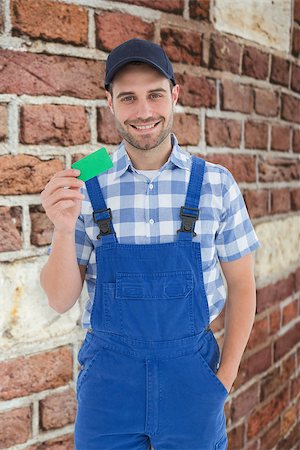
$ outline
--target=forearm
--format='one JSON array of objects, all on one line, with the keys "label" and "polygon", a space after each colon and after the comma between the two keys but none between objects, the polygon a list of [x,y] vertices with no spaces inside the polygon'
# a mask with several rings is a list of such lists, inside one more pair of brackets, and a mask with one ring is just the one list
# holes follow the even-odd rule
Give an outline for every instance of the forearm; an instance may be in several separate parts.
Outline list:
[{"label": "forearm", "polygon": [[80,295],[82,288],[82,280],[76,256],[75,245],[75,233],[64,233],[54,232],[54,239],[48,261],[41,271],[40,282],[47,295],[49,305],[59,313],[63,313],[72,307]]},{"label": "forearm", "polygon": [[256,306],[256,297],[255,282],[254,279],[243,287],[239,286],[235,288],[233,286],[228,292],[228,296],[225,314],[225,332],[220,364],[220,370],[225,373],[230,377],[235,378],[237,374],[241,359],[248,341],[254,322]]}]

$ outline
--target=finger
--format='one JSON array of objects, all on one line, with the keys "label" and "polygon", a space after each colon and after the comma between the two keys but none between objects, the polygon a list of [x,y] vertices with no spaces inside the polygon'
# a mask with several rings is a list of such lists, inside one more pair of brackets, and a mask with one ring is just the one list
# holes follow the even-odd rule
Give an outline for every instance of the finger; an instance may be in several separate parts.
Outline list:
[{"label": "finger", "polygon": [[83,181],[73,177],[58,177],[56,178],[52,178],[48,184],[45,188],[45,191],[50,195],[60,188],[74,188],[79,189],[84,186],[84,182]]},{"label": "finger", "polygon": [[53,194],[49,195],[44,199],[43,206],[46,209],[51,208],[53,205],[62,200],[82,200],[85,196],[79,192],[79,191],[71,189],[66,189],[62,188],[60,189],[55,191]]},{"label": "finger", "polygon": [[71,169],[65,169],[61,171],[56,172],[53,177],[70,177],[68,176],[78,177],[80,174],[80,170],[76,169],[75,169],[69,168]]},{"label": "finger", "polygon": [[53,183],[53,180],[58,178],[65,177],[71,177],[76,178],[79,176],[80,172],[80,171],[73,169],[64,169],[66,170],[59,171],[54,174],[48,182],[45,187],[45,189],[48,185]]}]

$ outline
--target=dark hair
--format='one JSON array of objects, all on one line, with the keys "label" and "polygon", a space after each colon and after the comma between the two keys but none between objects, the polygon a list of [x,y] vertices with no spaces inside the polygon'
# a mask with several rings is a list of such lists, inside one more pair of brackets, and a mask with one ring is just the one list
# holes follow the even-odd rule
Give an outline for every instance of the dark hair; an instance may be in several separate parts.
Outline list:
[{"label": "dark hair", "polygon": [[[147,65],[146,63],[139,61],[134,61],[129,63],[122,67],[124,67],[130,65]],[[109,83],[108,88],[109,93],[113,96],[113,89],[112,91],[113,83],[113,79],[112,82]],[[174,85],[172,81],[173,80],[168,80],[169,82],[171,92],[172,94],[172,90],[174,86]]]}]

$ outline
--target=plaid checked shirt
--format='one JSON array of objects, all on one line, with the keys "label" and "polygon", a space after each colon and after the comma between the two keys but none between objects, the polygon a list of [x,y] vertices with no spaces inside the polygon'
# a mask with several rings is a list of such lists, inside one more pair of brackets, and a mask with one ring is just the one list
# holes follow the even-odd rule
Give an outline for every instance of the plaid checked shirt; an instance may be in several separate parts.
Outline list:
[{"label": "plaid checked shirt", "polygon": [[[190,153],[180,148],[176,136],[172,134],[172,151],[168,160],[157,172],[151,180],[134,168],[122,142],[116,151],[111,154],[114,167],[97,176],[107,205],[111,209],[113,216],[113,224],[118,242],[124,244],[146,244],[170,242],[176,240],[181,223],[179,215],[180,207],[184,205],[192,162]],[[207,296],[210,316],[210,322],[216,318],[225,304],[227,293],[220,266],[219,261],[230,261],[240,258],[261,246],[251,222],[240,190],[230,171],[223,166],[206,161],[204,176],[199,206],[200,212],[199,219],[194,226],[197,235],[192,239],[201,243],[204,284]],[[90,325],[90,319],[96,284],[96,270],[95,247],[99,230],[92,217],[92,208],[85,185],[80,190],[84,195],[81,212],[77,220],[75,233],[76,251],[78,264],[87,266],[86,279],[88,295],[82,317],[82,326],[87,329]],[[48,249],[48,255],[51,250],[51,245]]]}]

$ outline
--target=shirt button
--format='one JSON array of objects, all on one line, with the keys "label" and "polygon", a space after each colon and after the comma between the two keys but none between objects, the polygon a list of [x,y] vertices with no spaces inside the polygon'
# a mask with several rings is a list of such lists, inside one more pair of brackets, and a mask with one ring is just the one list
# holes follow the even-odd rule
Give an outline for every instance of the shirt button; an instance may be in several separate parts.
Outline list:
[{"label": "shirt button", "polygon": [[153,184],[151,182],[149,185],[149,189],[153,190],[151,189],[153,189]]},{"label": "shirt button", "polygon": [[154,220],[152,219],[150,219],[149,222],[151,225],[154,224]]}]

